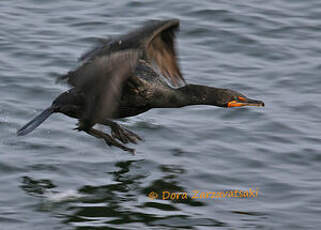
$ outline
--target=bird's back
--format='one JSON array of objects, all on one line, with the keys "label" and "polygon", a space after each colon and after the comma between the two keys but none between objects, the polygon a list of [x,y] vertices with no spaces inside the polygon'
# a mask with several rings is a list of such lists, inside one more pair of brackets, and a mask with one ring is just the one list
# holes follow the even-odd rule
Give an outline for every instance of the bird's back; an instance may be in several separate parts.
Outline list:
[{"label": "bird's back", "polygon": [[141,59],[136,67],[135,74],[127,82],[124,86],[121,99],[119,106],[119,111],[118,116],[121,117],[133,116],[146,111],[149,110],[154,98],[172,90],[167,83],[165,79],[161,77],[157,70],[153,68],[153,66],[145,60]]}]

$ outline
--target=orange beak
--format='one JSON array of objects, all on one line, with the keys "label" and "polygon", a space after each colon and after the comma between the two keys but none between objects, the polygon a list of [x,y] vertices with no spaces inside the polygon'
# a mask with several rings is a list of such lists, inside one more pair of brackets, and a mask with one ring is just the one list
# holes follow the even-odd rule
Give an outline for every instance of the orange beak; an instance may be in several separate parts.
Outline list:
[{"label": "orange beak", "polygon": [[251,106],[264,107],[264,102],[262,101],[250,99],[249,98],[239,97],[238,99],[240,100],[235,100],[228,102],[227,107],[236,107]]}]

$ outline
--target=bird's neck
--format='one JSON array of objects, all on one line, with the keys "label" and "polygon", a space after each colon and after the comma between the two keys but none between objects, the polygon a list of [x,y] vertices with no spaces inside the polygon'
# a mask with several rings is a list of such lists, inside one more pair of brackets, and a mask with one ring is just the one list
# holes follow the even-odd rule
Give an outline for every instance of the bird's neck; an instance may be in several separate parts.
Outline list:
[{"label": "bird's neck", "polygon": [[160,93],[158,98],[154,98],[154,102],[152,107],[157,108],[173,108],[186,106],[193,105],[206,105],[221,106],[219,94],[225,89],[204,86],[200,85],[189,84],[181,88],[176,89],[172,89],[162,95]]}]

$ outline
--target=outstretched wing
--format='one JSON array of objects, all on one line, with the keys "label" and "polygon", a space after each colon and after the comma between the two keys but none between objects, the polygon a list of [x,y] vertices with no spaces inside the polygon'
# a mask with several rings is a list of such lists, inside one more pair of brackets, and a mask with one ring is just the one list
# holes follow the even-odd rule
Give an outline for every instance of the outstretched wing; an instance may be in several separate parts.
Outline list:
[{"label": "outstretched wing", "polygon": [[139,53],[137,50],[127,50],[114,53],[108,56],[103,56],[95,58],[94,60],[85,64],[69,75],[68,83],[85,93],[85,108],[81,118],[80,119],[80,129],[86,129],[99,122],[107,118],[112,118],[113,114],[118,106],[122,90],[123,83],[131,76],[133,75],[138,61]]},{"label": "outstretched wing", "polygon": [[[166,21],[155,20],[147,22],[144,26],[127,34],[102,41],[99,46],[84,54],[81,58],[81,60],[89,62],[94,61],[97,57],[108,56],[116,52],[131,49],[138,49],[142,51],[146,59],[150,61],[169,82],[175,87],[184,86],[185,81],[181,73],[177,62],[177,58],[175,46],[175,34],[179,27],[179,20],[174,19],[172,20],[164,20]],[[60,80],[68,79],[73,72],[67,73],[67,75],[60,77]]]},{"label": "outstretched wing", "polygon": [[135,48],[139,48],[143,50],[146,59],[152,63],[158,68],[160,72],[172,85],[176,87],[182,86],[186,83],[182,75],[178,66],[175,45],[175,34],[179,27],[179,20],[173,19],[171,20],[166,20],[162,21],[158,20],[149,21],[142,27],[136,30],[131,32],[124,36],[117,38],[119,39],[114,41],[120,43],[119,47],[126,48],[130,47]]},{"label": "outstretched wing", "polygon": [[79,57],[78,61],[83,62],[87,61],[92,58],[95,57],[98,52],[106,46],[108,46],[108,42],[109,43],[113,40],[110,38],[100,38],[96,40],[96,45],[94,47],[90,49]]},{"label": "outstretched wing", "polygon": [[182,75],[178,66],[175,45],[175,33],[179,27],[179,20],[169,20],[167,21],[159,21],[151,23],[150,27],[147,27],[146,30],[147,34],[149,33],[144,42],[145,50],[147,57],[154,62],[158,67],[163,76],[167,78],[173,86],[177,87],[185,84],[185,81]]}]

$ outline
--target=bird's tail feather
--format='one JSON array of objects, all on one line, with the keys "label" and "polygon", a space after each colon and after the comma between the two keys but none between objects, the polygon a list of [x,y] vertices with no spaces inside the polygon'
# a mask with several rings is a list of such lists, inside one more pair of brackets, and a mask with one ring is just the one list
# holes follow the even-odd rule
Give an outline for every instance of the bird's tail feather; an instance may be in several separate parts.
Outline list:
[{"label": "bird's tail feather", "polygon": [[53,113],[54,113],[54,108],[52,107],[50,107],[44,110],[44,111],[29,122],[17,131],[17,135],[20,136],[26,135],[31,132],[36,128],[43,122]]}]

